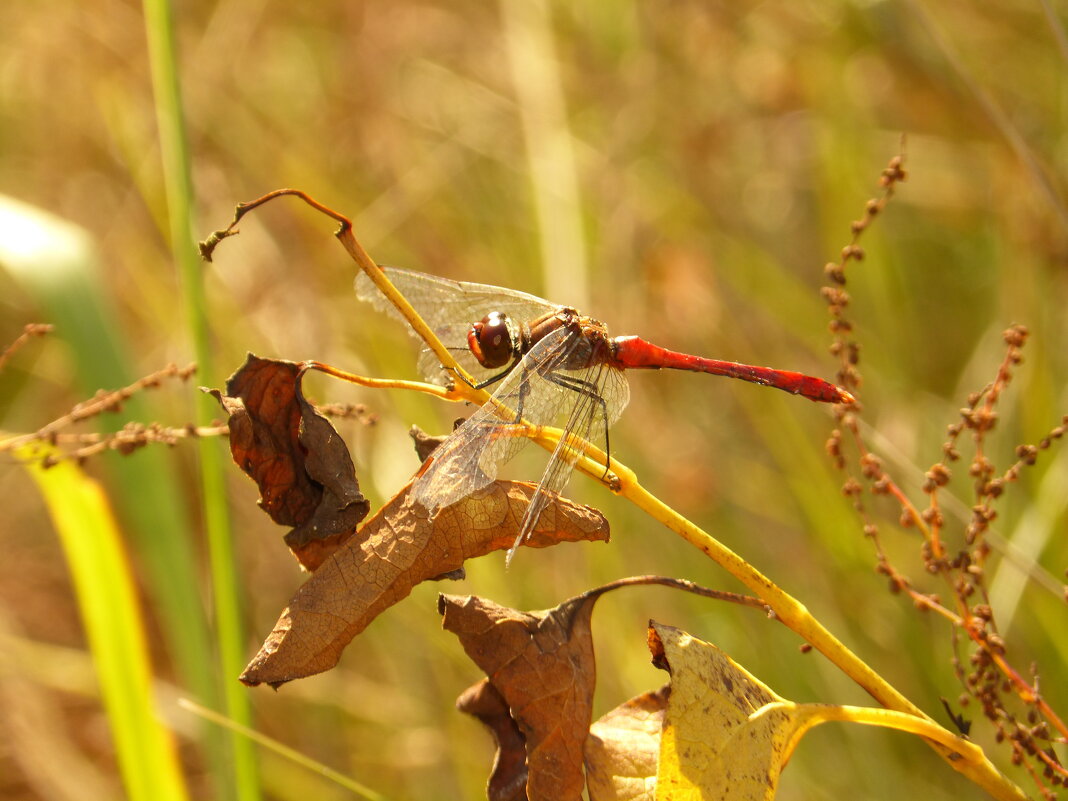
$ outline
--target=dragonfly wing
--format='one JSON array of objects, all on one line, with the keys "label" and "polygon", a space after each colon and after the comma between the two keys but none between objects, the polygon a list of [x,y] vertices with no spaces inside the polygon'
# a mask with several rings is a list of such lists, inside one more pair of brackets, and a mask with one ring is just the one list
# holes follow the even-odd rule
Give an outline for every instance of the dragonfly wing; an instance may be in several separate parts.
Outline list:
[{"label": "dragonfly wing", "polygon": [[[383,268],[386,275],[468,372],[478,380],[484,380],[494,374],[477,363],[467,347],[467,334],[471,325],[492,311],[501,312],[519,321],[534,319],[556,307],[547,301],[529,294],[490,285],[454,281],[422,273],[392,268]],[[384,296],[365,273],[359,272],[355,282],[357,297],[398,320],[404,321],[403,316]],[[420,371],[423,376],[437,383],[444,383],[440,362],[431,350],[425,348],[420,357]]]},{"label": "dragonfly wing", "polygon": [[415,482],[412,491],[415,500],[432,513],[460,501],[495,480],[499,466],[511,459],[527,441],[526,437],[495,437],[500,421],[490,421],[480,410],[457,429],[433,452],[431,464]]},{"label": "dragonfly wing", "polygon": [[[565,432],[569,432],[604,450],[608,450],[608,427],[616,421],[629,400],[629,390],[626,378],[621,370],[601,363],[582,370],[559,370],[544,379],[567,390],[574,402],[567,419],[561,427]],[[531,499],[515,542],[507,554],[506,562],[510,564],[516,550],[527,538],[537,523],[542,512],[556,494],[563,490],[581,454],[568,446],[565,438],[561,438],[550,459]]]},{"label": "dragonfly wing", "polygon": [[521,409],[523,419],[534,425],[561,425],[574,399],[571,393],[544,378],[545,369],[566,359],[570,338],[566,330],[560,329],[542,339],[501,383],[492,398],[450,435],[434,453],[431,464],[415,483],[413,490],[416,499],[431,512],[458,501],[495,479],[500,466],[512,459],[530,440],[516,418],[516,412]]}]

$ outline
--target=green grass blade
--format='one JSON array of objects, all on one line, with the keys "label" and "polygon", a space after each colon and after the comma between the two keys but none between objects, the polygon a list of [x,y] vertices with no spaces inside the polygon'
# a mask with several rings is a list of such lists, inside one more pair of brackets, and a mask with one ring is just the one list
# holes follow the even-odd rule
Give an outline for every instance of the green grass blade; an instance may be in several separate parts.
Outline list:
[{"label": "green grass blade", "polygon": [[188,798],[173,738],[154,713],[149,655],[137,595],[126,554],[108,500],[101,487],[68,460],[46,470],[28,447],[19,453],[43,496],[65,552],[96,669],[123,779],[130,801],[181,801]]},{"label": "green grass blade", "polygon": [[187,699],[179,699],[178,705],[203,718],[246,738],[307,769],[337,784],[370,801],[389,801],[386,797],[343,774],[261,733],[227,718],[214,711]]},{"label": "green grass blade", "polygon": [[[190,164],[170,2],[166,0],[145,0],[143,5],[166,192],[172,252],[181,277],[182,298],[188,330],[202,379],[210,384],[216,380],[201,267],[192,222],[193,197]],[[244,664],[242,613],[232,535],[226,502],[222,453],[218,444],[202,440],[199,444],[201,486],[212,573],[220,663],[224,678],[223,693],[225,708],[232,719],[247,725],[251,719],[251,707],[247,692],[236,680]],[[255,754],[248,740],[234,734],[230,739],[236,798],[245,801],[255,801],[260,795]],[[218,413],[211,399],[201,395],[197,400],[197,421],[205,425]]]}]

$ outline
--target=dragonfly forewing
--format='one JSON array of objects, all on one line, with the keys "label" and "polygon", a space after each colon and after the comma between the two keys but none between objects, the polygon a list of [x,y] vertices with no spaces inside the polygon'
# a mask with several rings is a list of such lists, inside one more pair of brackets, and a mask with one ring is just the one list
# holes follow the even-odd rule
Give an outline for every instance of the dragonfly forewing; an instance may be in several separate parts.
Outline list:
[{"label": "dragonfly forewing", "polygon": [[[489,378],[495,371],[484,368],[475,360],[467,346],[467,334],[471,325],[492,311],[503,313],[517,321],[534,319],[555,308],[554,304],[532,295],[489,285],[451,280],[416,272],[392,268],[383,268],[387,276],[470,375],[479,381]],[[403,316],[386,298],[365,273],[360,272],[354,282],[358,298],[372,304],[376,308],[403,322]],[[441,369],[440,359],[428,348],[423,348],[419,358],[419,370],[424,378],[435,383],[446,384],[451,377]]]}]

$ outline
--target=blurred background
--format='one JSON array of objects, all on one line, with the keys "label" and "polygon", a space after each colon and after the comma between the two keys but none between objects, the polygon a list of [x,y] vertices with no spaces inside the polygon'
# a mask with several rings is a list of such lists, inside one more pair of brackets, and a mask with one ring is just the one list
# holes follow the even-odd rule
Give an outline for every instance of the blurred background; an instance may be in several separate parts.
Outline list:
[{"label": "blurred background", "polygon": [[[888,160],[905,146],[909,178],[862,241],[868,257],[849,268],[850,311],[862,349],[864,419],[872,446],[913,498],[967,394],[991,381],[1004,352],[999,332],[1016,321],[1033,332],[987,453],[1004,470],[1017,443],[1038,441],[1068,410],[1068,202],[1065,190],[1068,39],[1048,0],[669,3],[285,2],[191,0],[175,5],[174,22],[193,185],[192,226],[200,237],[230,222],[235,204],[283,186],[298,187],[354,219],[356,236],[379,263],[519,289],[583,308],[619,334],[637,334],[674,349],[834,377],[821,286]],[[0,428],[31,433],[94,392],[194,358],[172,250],[143,8],[129,1],[0,3],[0,286],[0,342],[11,342],[28,322],[54,323],[56,334],[21,349],[0,376]],[[633,468],[649,489],[760,568],[928,713],[949,724],[938,698],[958,698],[948,626],[889,593],[823,447],[833,422],[828,408],[754,386],[694,374],[633,374],[630,406],[612,433],[613,455]],[[496,554],[469,564],[466,581],[424,584],[351,643],[337,669],[281,688],[246,690],[254,728],[394,799],[480,798],[493,756],[489,735],[453,710],[454,698],[481,675],[439,623],[436,593],[479,594],[518,608],[541,609],[619,576],[658,572],[729,590],[739,587],[682,541],[594,483],[574,477],[568,493],[609,516],[613,541],[521,553],[507,572]],[[124,789],[62,551],[43,503],[22,468],[6,453],[0,532],[0,661],[11,715],[0,715],[0,795],[7,799],[120,797]],[[212,589],[193,444],[92,458],[85,470],[106,483],[147,614],[159,713],[175,730],[190,797],[351,798],[335,783],[266,751],[256,751],[255,780],[235,791],[224,737],[175,703],[181,695],[219,709],[223,675],[215,652]],[[214,367],[188,384],[168,383],[126,408],[125,417],[180,427],[193,420],[197,384],[219,387],[250,351],[265,357],[321,360],[364,375],[416,379],[416,344],[399,325],[355,301],[352,263],[331,236],[335,224],[296,201],[279,200],[249,217],[203,269]],[[867,704],[871,700],[793,635],[753,613],[648,587],[604,596],[593,618],[599,668],[595,717],[668,679],[649,664],[644,632],[651,617],[717,644],[783,696],[800,701]],[[1037,663],[1048,699],[1063,712],[1068,703],[1064,606],[1066,458],[1056,447],[1004,497],[996,531],[1038,565],[1030,581],[995,556],[988,581],[1005,605],[1002,627],[1018,669]],[[784,775],[780,798],[982,798],[915,737],[832,724],[807,736]],[[417,467],[407,427],[443,432],[463,410],[408,393],[371,392],[317,378],[311,388],[318,401],[363,402],[380,420],[373,428],[341,420],[364,490],[377,508]],[[244,630],[238,650],[250,658],[304,578],[222,441]],[[916,534],[895,530],[896,507],[869,498],[897,567],[924,586]],[[950,488],[966,521],[970,486],[962,468]],[[1028,777],[994,745],[990,755],[1031,793]],[[24,220],[41,211],[46,237],[32,244]],[[534,462],[517,465],[516,477],[536,478]],[[991,745],[981,721],[972,734]]]}]

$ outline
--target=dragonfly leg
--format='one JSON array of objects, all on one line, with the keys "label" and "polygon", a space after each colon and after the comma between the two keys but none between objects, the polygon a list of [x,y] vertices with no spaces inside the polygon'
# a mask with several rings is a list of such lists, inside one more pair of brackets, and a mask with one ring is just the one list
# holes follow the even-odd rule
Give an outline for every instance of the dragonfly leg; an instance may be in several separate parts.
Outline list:
[{"label": "dragonfly leg", "polygon": [[[518,357],[508,368],[497,374],[485,380],[478,383],[472,383],[461,373],[454,368],[449,367],[443,368],[450,372],[468,386],[475,390],[480,390],[500,381],[512,372],[521,361]],[[518,424],[522,419],[522,414],[525,396],[528,389],[524,382],[520,385],[516,414],[513,423]]]},{"label": "dragonfly leg", "polygon": [[590,382],[575,377],[554,372],[550,372],[544,375],[546,379],[564,388],[577,393],[592,400],[600,406],[605,425],[604,431],[606,462],[604,466],[605,470],[602,479],[607,478],[610,471],[609,467],[611,459],[608,413],[607,404],[604,399],[597,391],[597,387]]},{"label": "dragonfly leg", "polygon": [[516,410],[516,416],[513,422],[517,424],[522,420],[523,410],[526,398],[530,388],[529,384],[526,380],[520,381]]},{"label": "dragonfly leg", "polygon": [[450,372],[468,386],[475,390],[480,390],[498,382],[508,375],[518,363],[518,359],[512,362],[505,370],[489,378],[477,383],[473,383],[466,378],[464,374],[451,367],[444,367],[444,369]]}]

